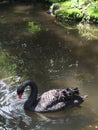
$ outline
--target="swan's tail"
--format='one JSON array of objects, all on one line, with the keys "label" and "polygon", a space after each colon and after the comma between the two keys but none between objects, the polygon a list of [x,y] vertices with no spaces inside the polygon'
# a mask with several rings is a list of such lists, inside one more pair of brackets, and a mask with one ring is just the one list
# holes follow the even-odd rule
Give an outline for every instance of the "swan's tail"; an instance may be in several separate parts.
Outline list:
[{"label": "swan's tail", "polygon": [[86,95],[82,96],[83,100],[85,100],[88,96],[89,95]]}]

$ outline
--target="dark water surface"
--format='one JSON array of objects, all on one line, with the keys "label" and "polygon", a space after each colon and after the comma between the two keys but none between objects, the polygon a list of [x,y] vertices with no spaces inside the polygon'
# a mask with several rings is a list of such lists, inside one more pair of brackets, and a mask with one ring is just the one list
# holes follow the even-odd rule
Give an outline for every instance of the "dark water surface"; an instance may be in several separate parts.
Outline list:
[{"label": "dark water surface", "polygon": [[[9,6],[8,4],[1,5],[0,6],[0,130],[66,130],[93,130],[98,129],[98,75],[98,40],[88,40],[80,36],[78,30],[74,29],[68,30],[56,25],[54,18],[48,15],[45,7],[39,4],[34,5],[32,4],[18,4]],[[28,79],[34,80],[38,85],[39,95],[43,92],[50,89],[54,88],[67,87],[79,87],[81,94],[88,94],[89,96],[87,100],[78,108],[74,108],[67,111],[52,113],[44,114],[40,114],[29,112],[23,111],[23,106],[24,102],[28,96],[29,89],[28,91],[27,89],[24,95],[23,100],[19,100],[16,93],[17,85],[21,82]],[[30,22],[32,21],[40,25],[41,29],[38,33],[34,34],[28,29],[28,22]]]}]

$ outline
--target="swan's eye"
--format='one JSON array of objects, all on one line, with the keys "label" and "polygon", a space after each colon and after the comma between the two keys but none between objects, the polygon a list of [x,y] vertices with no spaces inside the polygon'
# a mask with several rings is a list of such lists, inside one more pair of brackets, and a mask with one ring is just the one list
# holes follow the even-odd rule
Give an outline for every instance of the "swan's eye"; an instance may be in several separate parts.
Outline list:
[{"label": "swan's eye", "polygon": [[20,94],[22,93],[18,94],[18,98],[21,99],[22,99],[22,94]]}]

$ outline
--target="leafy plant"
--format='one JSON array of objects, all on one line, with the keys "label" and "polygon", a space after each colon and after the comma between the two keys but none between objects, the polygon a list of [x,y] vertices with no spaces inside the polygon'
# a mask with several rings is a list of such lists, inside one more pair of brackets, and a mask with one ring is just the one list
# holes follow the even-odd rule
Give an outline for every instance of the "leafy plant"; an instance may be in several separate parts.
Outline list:
[{"label": "leafy plant", "polygon": [[29,30],[33,33],[39,32],[40,30],[40,26],[36,24],[33,22],[28,22],[28,26]]},{"label": "leafy plant", "polygon": [[45,0],[53,3],[63,2],[68,0]]},{"label": "leafy plant", "polygon": [[61,6],[64,7],[71,7],[71,1],[67,1],[65,2],[61,2]]},{"label": "leafy plant", "polygon": [[73,9],[64,10],[66,9],[62,10],[58,10],[56,13],[57,18],[58,16],[64,19],[64,20],[69,19],[67,20],[72,20],[73,22],[73,20],[77,21],[81,21],[83,17],[83,15],[80,10],[76,8],[71,8]]}]

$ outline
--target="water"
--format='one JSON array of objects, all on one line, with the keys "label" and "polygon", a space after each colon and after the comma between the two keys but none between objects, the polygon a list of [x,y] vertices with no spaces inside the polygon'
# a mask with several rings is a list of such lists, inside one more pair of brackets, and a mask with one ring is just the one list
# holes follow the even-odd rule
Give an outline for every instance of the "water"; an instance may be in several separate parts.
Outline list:
[{"label": "water", "polygon": [[[98,98],[97,93],[98,89],[97,85],[98,85],[98,49],[98,40],[89,40],[80,36],[78,29],[65,29],[57,25],[54,21],[55,19],[47,14],[46,8],[40,4],[35,5],[24,3],[9,6],[8,4],[0,5],[0,130],[61,130],[93,130],[98,129],[98,103],[97,105]],[[29,79],[36,81],[39,91],[39,95],[45,91],[50,89],[64,87],[78,87],[80,91],[81,95],[89,94],[88,98],[80,107],[71,109],[66,111],[51,113],[40,114],[24,111],[23,105],[28,96],[29,90],[27,89],[24,95],[22,100],[18,100],[16,92],[17,86],[20,82]],[[28,22],[31,22],[32,20],[41,26],[41,31],[35,34],[29,31],[28,26]]]}]

